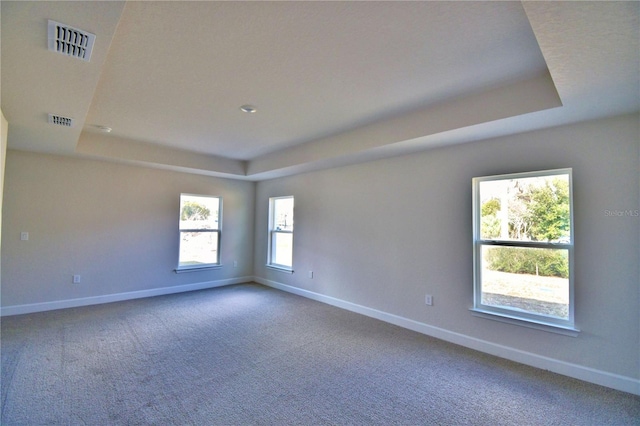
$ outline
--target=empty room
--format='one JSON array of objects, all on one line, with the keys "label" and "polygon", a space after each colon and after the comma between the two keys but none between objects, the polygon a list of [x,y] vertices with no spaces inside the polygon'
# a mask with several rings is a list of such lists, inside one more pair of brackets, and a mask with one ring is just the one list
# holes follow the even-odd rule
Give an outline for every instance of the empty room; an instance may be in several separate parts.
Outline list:
[{"label": "empty room", "polygon": [[165,424],[188,425],[638,425],[640,419],[640,2],[256,1],[1,1],[1,129],[0,214],[1,418],[2,425],[86,425]]}]

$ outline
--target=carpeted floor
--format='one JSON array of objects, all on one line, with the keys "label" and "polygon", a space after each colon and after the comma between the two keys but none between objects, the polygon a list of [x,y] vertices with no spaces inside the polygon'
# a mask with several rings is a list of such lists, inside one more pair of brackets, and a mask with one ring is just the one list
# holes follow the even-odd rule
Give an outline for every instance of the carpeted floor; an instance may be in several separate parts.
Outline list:
[{"label": "carpeted floor", "polygon": [[640,397],[589,384],[475,352],[357,314],[255,284],[246,284],[188,293],[88,307],[2,318],[2,357],[2,425],[320,425],[324,424],[347,425],[640,425]]}]

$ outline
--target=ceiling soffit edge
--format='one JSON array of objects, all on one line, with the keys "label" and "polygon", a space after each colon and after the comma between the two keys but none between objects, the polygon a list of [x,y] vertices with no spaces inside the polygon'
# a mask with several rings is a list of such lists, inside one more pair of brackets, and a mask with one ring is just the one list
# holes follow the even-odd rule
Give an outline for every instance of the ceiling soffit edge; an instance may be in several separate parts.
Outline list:
[{"label": "ceiling soffit edge", "polygon": [[206,173],[214,172],[236,177],[245,177],[247,169],[247,162],[211,155],[182,150],[145,142],[137,141],[112,135],[106,135],[90,132],[82,132],[78,142],[76,153],[96,157],[118,160],[129,160],[169,167],[179,167]]},{"label": "ceiling soffit edge", "polygon": [[495,122],[512,117],[563,106],[550,74],[546,72],[534,78],[445,102],[389,119],[383,120],[330,137],[317,140],[262,156],[250,161],[247,172],[249,176],[291,167],[348,156],[399,143],[485,123]]}]

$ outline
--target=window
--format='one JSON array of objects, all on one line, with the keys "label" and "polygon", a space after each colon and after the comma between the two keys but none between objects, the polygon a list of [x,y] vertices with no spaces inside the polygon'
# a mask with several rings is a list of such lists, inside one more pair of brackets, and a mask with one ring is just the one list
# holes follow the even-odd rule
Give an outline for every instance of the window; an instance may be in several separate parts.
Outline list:
[{"label": "window", "polygon": [[217,197],[181,194],[180,199],[180,209],[179,230],[180,234],[178,271],[199,269],[220,266],[220,260],[221,198]]},{"label": "window", "polygon": [[274,197],[269,199],[269,239],[268,258],[267,265],[276,268],[292,271],[293,243],[294,215],[294,196],[288,196],[286,197]]},{"label": "window", "polygon": [[474,311],[503,318],[520,320],[528,323],[574,330],[573,252],[572,189],[572,169],[555,170],[473,178],[474,297]]}]

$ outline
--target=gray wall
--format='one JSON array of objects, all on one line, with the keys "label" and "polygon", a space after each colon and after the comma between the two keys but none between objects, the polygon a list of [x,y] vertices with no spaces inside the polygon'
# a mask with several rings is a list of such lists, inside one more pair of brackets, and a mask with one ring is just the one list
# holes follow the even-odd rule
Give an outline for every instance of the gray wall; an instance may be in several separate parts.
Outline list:
[{"label": "gray wall", "polygon": [[[81,159],[14,151],[9,150],[6,165],[2,243],[2,306],[33,304],[140,291],[252,276],[253,264],[253,231],[255,184],[251,182],[223,179]],[[223,196],[223,218],[221,259],[224,266],[218,270],[177,274],[173,273],[178,261],[178,240],[179,196],[181,192]],[[29,231],[29,241],[20,241],[20,231]],[[81,284],[72,284],[72,274],[81,274]],[[233,261],[238,261],[238,268],[233,268]]]},{"label": "gray wall", "polygon": [[[6,160],[7,141],[8,131],[8,123],[5,118],[1,110],[0,111],[0,250],[1,248],[1,236],[2,214],[4,179]],[[0,269],[0,289],[1,287],[1,267]]]},{"label": "gray wall", "polygon": [[[634,380],[629,389],[636,389],[640,373],[640,217],[606,215],[606,211],[640,209],[640,116],[630,115],[427,151],[417,154],[257,183],[230,180],[88,160],[8,150],[7,155],[2,222],[2,307],[43,303],[172,288],[187,288],[192,284],[250,279],[280,283],[425,325],[474,342],[485,342],[513,353],[530,353],[559,364],[568,363]],[[472,317],[471,178],[475,176],[572,166],[574,180],[576,324],[583,331],[575,338]],[[180,192],[219,195],[224,199],[222,250],[223,269],[175,275],[178,250],[177,220]],[[268,196],[295,195],[296,199],[294,274],[286,274],[265,268]],[[434,307],[424,306],[424,294],[434,295]],[[72,284],[72,274],[82,274],[82,284]],[[30,232],[30,241],[20,241],[20,231]]]},{"label": "gray wall", "polygon": [[[636,379],[640,377],[640,332],[639,299],[640,217],[607,216],[605,210],[639,210],[640,131],[638,114],[590,122],[427,151],[412,155],[257,183],[254,273],[259,279],[287,285],[433,326],[477,340],[610,373]],[[475,176],[558,168],[573,167],[574,188],[576,324],[582,331],[577,338],[502,323],[472,316],[472,254],[471,179]],[[295,195],[294,274],[287,274],[266,268],[268,197]],[[434,306],[425,307],[424,298],[426,293],[433,294]],[[308,271],[315,272],[311,280]]]}]

